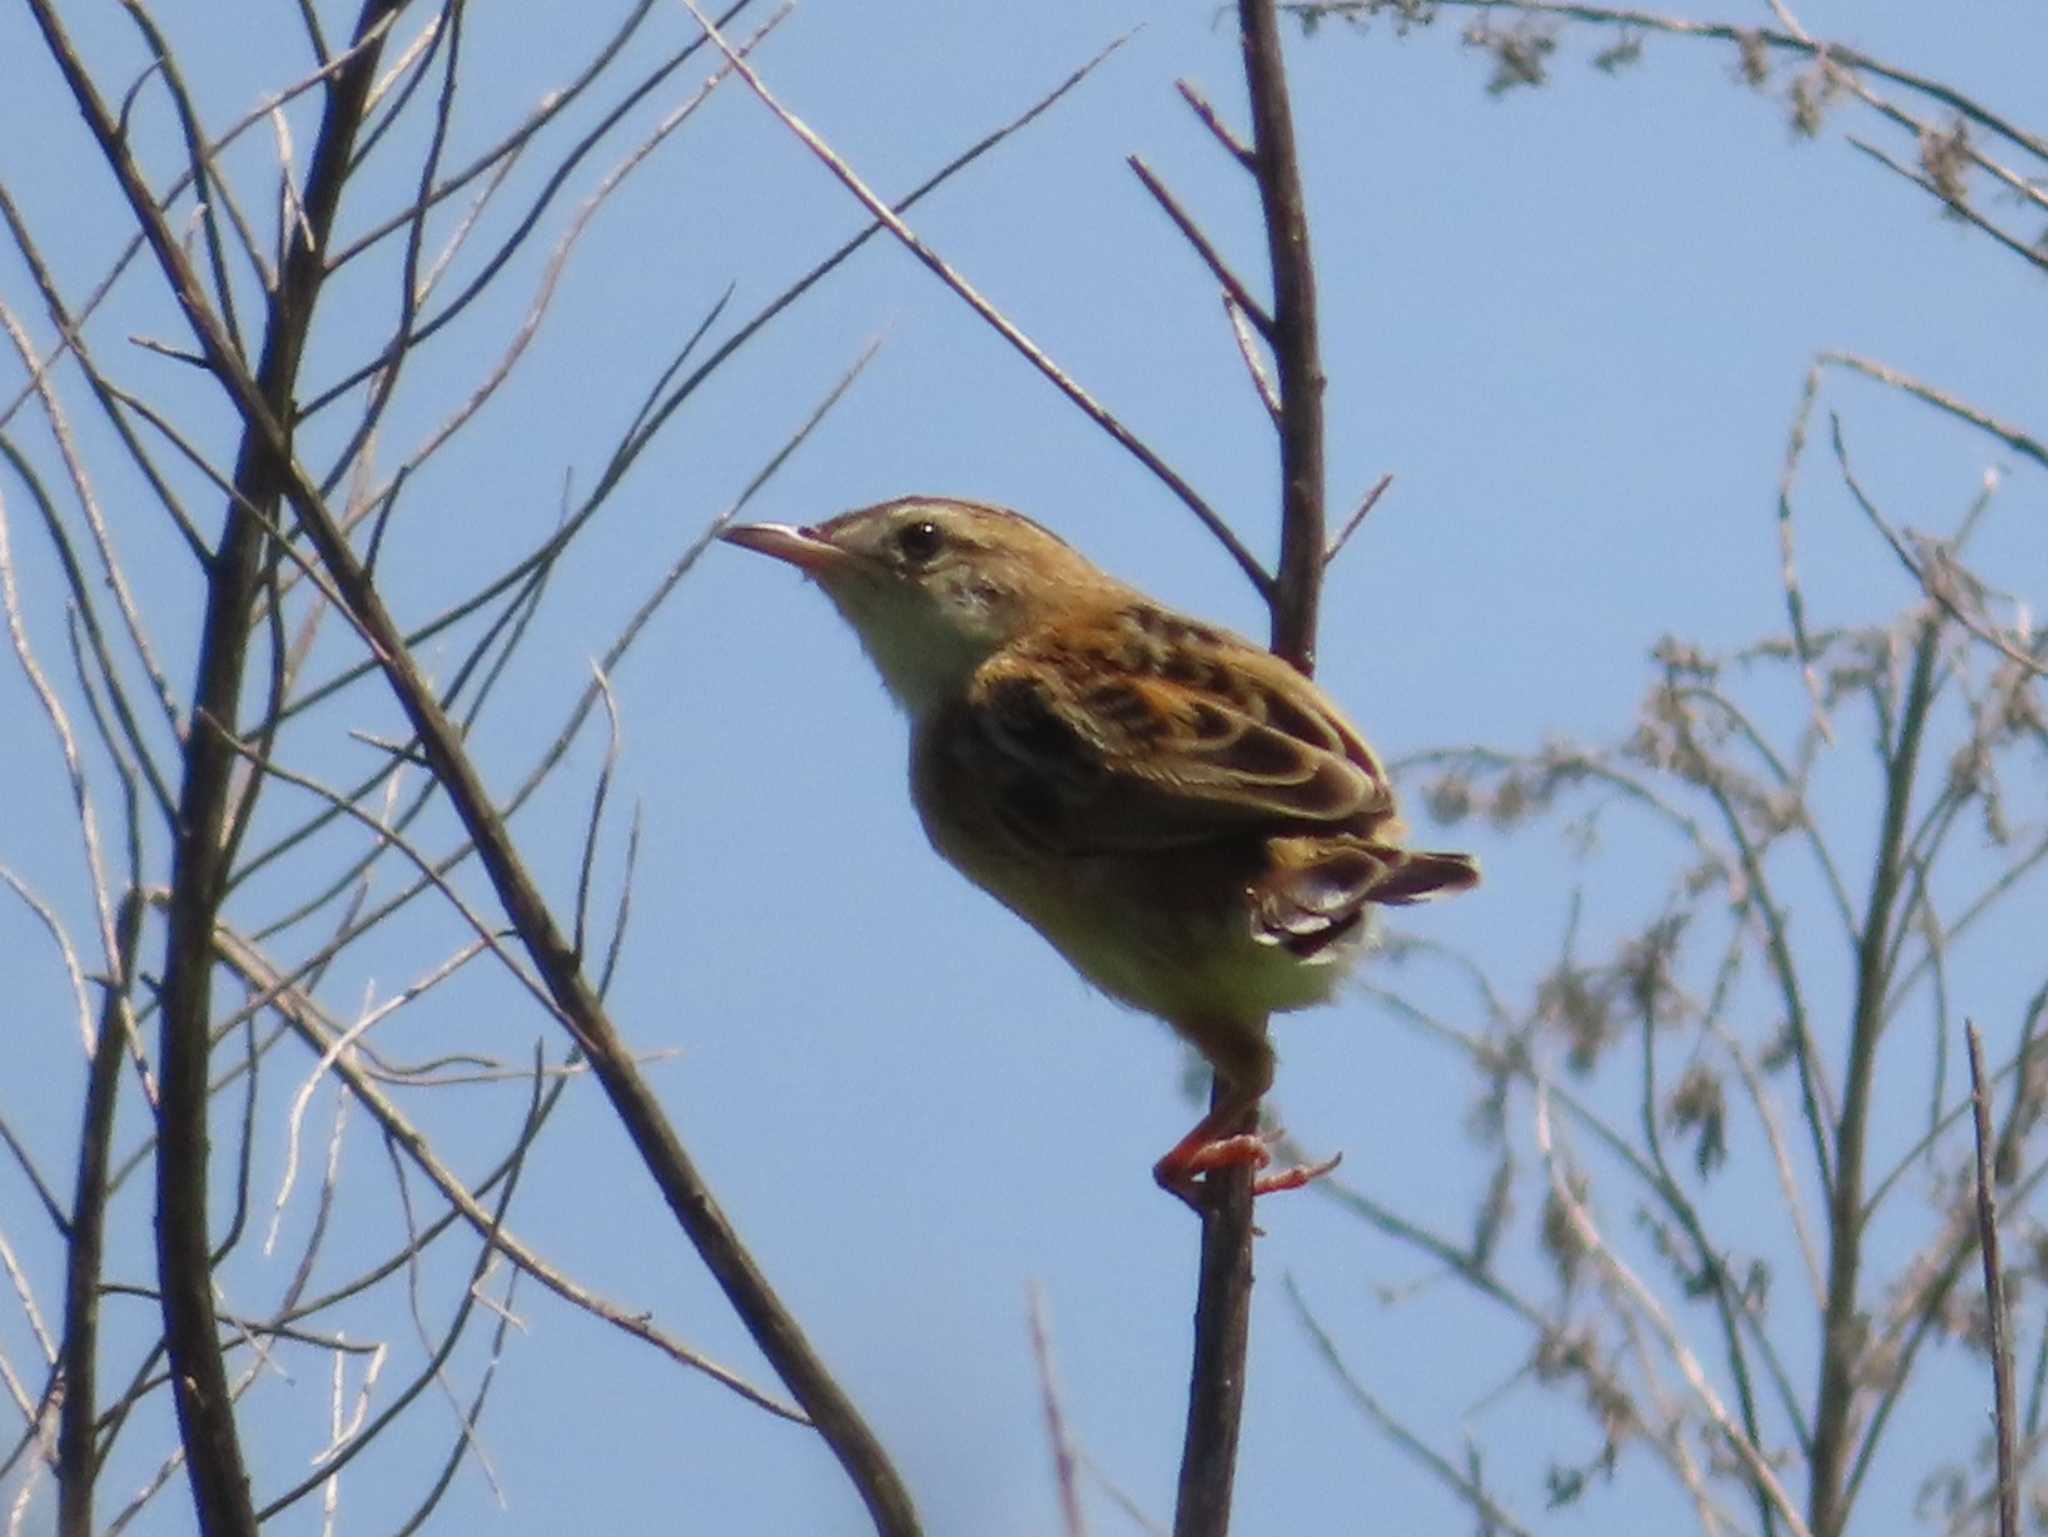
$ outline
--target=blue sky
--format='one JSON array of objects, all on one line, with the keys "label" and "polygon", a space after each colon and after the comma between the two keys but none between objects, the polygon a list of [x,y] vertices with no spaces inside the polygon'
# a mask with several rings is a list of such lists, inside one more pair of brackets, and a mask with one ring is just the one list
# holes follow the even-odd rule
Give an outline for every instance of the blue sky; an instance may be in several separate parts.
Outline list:
[{"label": "blue sky", "polygon": [[[1334,27],[1289,50],[1323,307],[1333,507],[1392,472],[1395,485],[1329,580],[1319,676],[1385,753],[1623,734],[1665,633],[1727,648],[1782,623],[1774,503],[1790,420],[1815,353],[1835,347],[1880,359],[2039,430],[2044,408],[2037,278],[1846,144],[1836,119],[1811,143],[1789,131],[1783,65],[1763,94],[1737,83],[1730,49],[1651,38],[1641,66],[1609,78],[1568,34],[1549,89],[1494,98],[1454,10],[1407,39]],[[786,572],[722,547],[709,552],[613,679],[625,731],[617,797],[643,818],[637,889],[614,1015],[635,1043],[681,1053],[651,1071],[683,1137],[760,1259],[902,1464],[933,1532],[1009,1537],[1054,1530],[1055,1507],[1025,1322],[1026,1286],[1045,1288],[1073,1432],[1097,1464],[1163,1521],[1178,1448],[1196,1232],[1147,1171],[1193,1114],[1167,1033],[1089,993],[1052,952],[928,853],[902,791],[903,727],[829,606]],[[1268,552],[1275,527],[1275,449],[1206,275],[1123,165],[1141,153],[1263,289],[1255,199],[1172,90],[1187,76],[1242,122],[1233,28],[1207,5],[922,6],[818,0],[792,13],[757,59],[771,85],[880,189],[900,192],[1127,30],[1131,40],[1063,105],[921,206],[913,225]],[[1173,604],[1262,634],[1253,594],[1181,507],[899,250],[878,241],[719,375],[658,442],[557,577],[513,684],[474,739],[494,786],[515,783],[628,610],[871,342],[875,362],[749,513],[797,522],[911,491],[1009,503]],[[586,487],[661,364],[730,283],[745,315],[861,224],[861,212],[750,95],[726,86],[596,219],[521,370],[481,422],[414,485],[383,566],[400,613],[420,614],[553,526],[565,482]],[[1366,1381],[1441,1449],[1481,1440],[1500,1495],[1543,1530],[1613,1530],[1669,1484],[1635,1460],[1581,1509],[1543,1517],[1542,1467],[1593,1450],[1584,1424],[1515,1376],[1526,1344],[1477,1302],[1315,1195],[1266,1208],[1238,1529],[1247,1537],[1331,1530],[1462,1530],[1459,1508],[1357,1418],[1293,1321],[1281,1278],[1296,1279]],[[509,1508],[465,1472],[448,1519],[467,1529],[856,1533],[862,1516],[819,1445],[528,1293],[484,1432]],[[1488,1168],[1462,1131],[1476,1088],[1459,1060],[1357,996],[1281,1024],[1279,1100],[1291,1130],[1385,1203],[1460,1232]],[[572,1092],[526,1175],[511,1221],[532,1243],[726,1361],[760,1368],[589,1086]],[[1982,553],[2018,592],[2041,592],[2042,478],[1993,444],[1850,379],[1829,378],[1860,472],[1902,522],[1946,528],[1993,467],[2010,475]],[[104,269],[118,230],[102,175],[23,17],[0,21],[10,84],[0,115],[6,179],[81,284]],[[1401,930],[1464,948],[1517,996],[1553,957],[1583,865],[1542,825],[1507,839],[1460,827],[1489,866],[1480,894],[1400,918]],[[1813,7],[1808,27],[1941,77],[2022,118],[2039,97],[2040,17],[2008,2],[1972,7],[1967,26],[1900,5]],[[1801,560],[1817,624],[1879,619],[1907,596],[1816,449],[1800,482]],[[589,48],[570,11],[516,21],[481,9],[464,43],[475,90],[455,142],[480,145]],[[301,66],[283,13],[166,19],[223,119]],[[461,401],[541,275],[527,257],[494,310],[412,367],[385,433],[393,461]],[[411,1059],[461,1041],[520,1060],[544,1026],[482,980],[386,1044]],[[1587,892],[1589,941],[1621,933],[1662,890],[1670,853],[1622,826]],[[519,827],[551,894],[568,904],[601,737]],[[148,525],[116,528],[142,565],[174,681],[190,679],[193,591]],[[31,1049],[47,1098],[0,1081],[0,1107],[61,1150],[83,1065],[59,1029]],[[389,995],[455,941],[426,919],[353,956],[334,996]],[[436,1125],[473,1169],[502,1144],[524,1101],[518,1088],[443,1096]],[[309,722],[311,760],[342,781],[373,761],[345,730],[391,728],[390,707],[362,692]],[[68,829],[9,825],[0,855],[82,915]],[[38,634],[61,655],[62,615],[14,484],[4,486]],[[63,805],[46,739],[0,744],[7,804]],[[383,298],[369,278],[340,287],[308,374],[328,378],[361,351],[348,309]],[[2036,972],[1992,955],[1976,979],[1996,1053]],[[1774,1197],[1757,1149],[1742,1143],[1711,1200],[1735,1224]],[[296,1476],[307,1446],[293,1409],[250,1425],[271,1485]],[[409,1494],[370,1473],[344,1489],[365,1524]],[[389,1177],[360,1123],[347,1155],[366,1194]],[[122,361],[143,388],[194,390],[171,362]],[[355,1242],[389,1244],[391,1203],[366,1195]],[[46,960],[31,919],[7,911],[0,947]],[[1903,1447],[1874,1487],[1906,1500],[1922,1467]],[[109,58],[133,46],[112,18],[74,23]],[[149,1218],[136,1187],[124,1241],[139,1280]],[[1978,1412],[1964,1369],[1931,1422]],[[138,275],[133,329],[172,334]],[[687,34],[680,9],[651,25],[642,53]],[[1916,1044],[1889,1112],[1918,1110]],[[12,1170],[0,1175],[10,1228],[30,1211]],[[11,258],[7,304],[41,315]],[[1097,1533],[1133,1529],[1091,1492]],[[293,1392],[324,1402],[324,1376],[308,1363]],[[137,1529],[181,1530],[182,1497]],[[11,718],[30,709],[13,672],[0,685]],[[624,825],[612,825],[602,869],[616,880]]]}]

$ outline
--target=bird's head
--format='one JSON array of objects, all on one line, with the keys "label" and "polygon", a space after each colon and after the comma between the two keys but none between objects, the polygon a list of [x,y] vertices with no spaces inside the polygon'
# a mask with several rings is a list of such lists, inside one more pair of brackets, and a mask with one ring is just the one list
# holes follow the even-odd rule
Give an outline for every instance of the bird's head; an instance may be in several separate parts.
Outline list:
[{"label": "bird's head", "polygon": [[1050,532],[1020,515],[993,506],[913,496],[846,513],[815,526],[739,525],[723,532],[726,541],[786,561],[814,579],[857,633],[892,694],[914,718],[963,690],[974,671],[997,650],[1069,608],[1124,589]]}]

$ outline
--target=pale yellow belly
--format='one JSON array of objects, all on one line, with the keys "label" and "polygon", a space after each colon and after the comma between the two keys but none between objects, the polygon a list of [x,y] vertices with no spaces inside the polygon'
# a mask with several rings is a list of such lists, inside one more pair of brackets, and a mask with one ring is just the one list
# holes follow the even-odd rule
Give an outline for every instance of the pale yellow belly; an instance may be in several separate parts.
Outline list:
[{"label": "pale yellow belly", "polygon": [[919,797],[926,835],[943,858],[1041,933],[1089,982],[1119,1001],[1172,1022],[1220,1019],[1250,1021],[1327,1002],[1360,948],[1362,933],[1303,958],[1281,945],[1255,939],[1243,885],[1229,879],[1227,855],[1208,860],[1181,849],[1158,855],[1076,856],[1023,847],[996,826],[956,817]]}]

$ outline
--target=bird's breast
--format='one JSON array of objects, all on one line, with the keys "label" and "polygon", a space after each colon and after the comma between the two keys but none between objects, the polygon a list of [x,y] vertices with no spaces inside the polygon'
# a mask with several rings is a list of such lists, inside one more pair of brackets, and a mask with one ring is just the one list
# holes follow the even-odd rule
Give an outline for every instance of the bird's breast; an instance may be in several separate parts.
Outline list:
[{"label": "bird's breast", "polygon": [[932,846],[951,865],[1038,931],[1091,983],[1120,1002],[1171,1022],[1207,1018],[1250,1019],[1326,1002],[1358,949],[1363,932],[1310,957],[1254,937],[1249,887],[1267,860],[1266,839],[1254,834],[1164,850],[1094,852],[1061,848],[1035,837],[1010,803],[1016,787],[996,785],[970,770],[942,719],[914,731],[910,767],[912,797]]}]

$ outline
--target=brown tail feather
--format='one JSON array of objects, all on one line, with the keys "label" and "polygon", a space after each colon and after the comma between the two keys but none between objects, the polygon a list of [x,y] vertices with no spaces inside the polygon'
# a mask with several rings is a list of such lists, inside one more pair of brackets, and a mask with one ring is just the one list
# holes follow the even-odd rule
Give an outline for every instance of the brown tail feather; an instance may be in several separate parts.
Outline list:
[{"label": "brown tail feather", "polygon": [[1386,872],[1367,892],[1366,901],[1391,905],[1407,905],[1431,899],[1439,895],[1466,890],[1478,884],[1480,873],[1477,861],[1468,855],[1458,853],[1403,851],[1393,854]]}]

